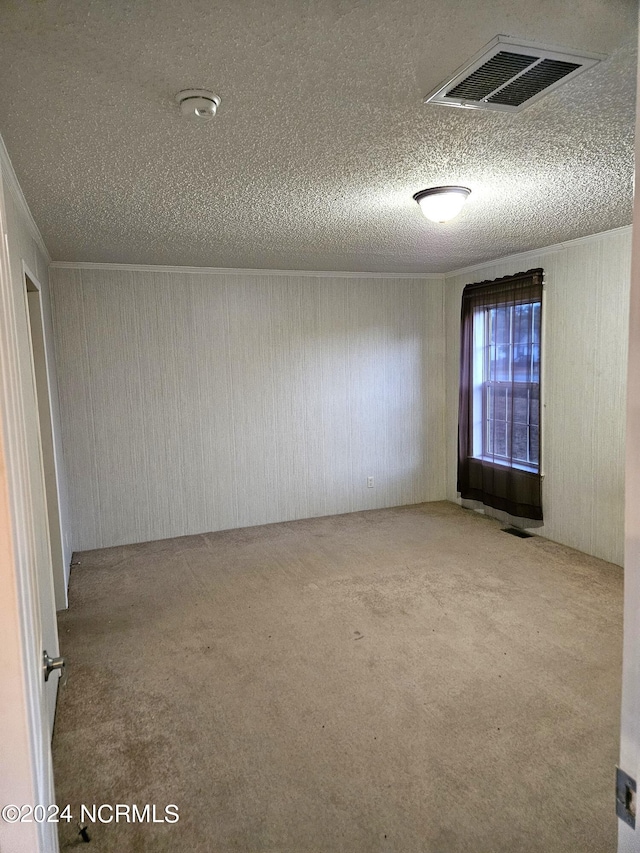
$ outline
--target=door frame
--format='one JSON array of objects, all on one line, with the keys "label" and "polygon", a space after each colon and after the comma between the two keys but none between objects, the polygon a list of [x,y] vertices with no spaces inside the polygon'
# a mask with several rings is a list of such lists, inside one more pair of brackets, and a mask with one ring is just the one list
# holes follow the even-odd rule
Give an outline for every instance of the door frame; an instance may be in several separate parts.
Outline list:
[{"label": "door frame", "polygon": [[[49,533],[49,544],[56,610],[62,610],[68,607],[68,589],[64,550],[64,533],[61,522],[60,505],[61,505],[59,464],[55,450],[55,431],[51,401],[52,395],[51,370],[47,353],[46,324],[43,307],[41,283],[22,258],[22,275],[24,284],[25,308],[30,338],[34,386],[40,426],[41,466],[45,492]],[[36,356],[32,312],[33,298],[37,292],[38,332],[42,351],[38,361]],[[44,387],[39,384],[38,376],[41,372],[40,381]],[[41,399],[43,392],[47,399]],[[33,289],[28,288],[30,283]]]},{"label": "door frame", "polygon": [[[50,804],[55,802],[47,707],[42,666],[42,636],[35,557],[36,526],[26,438],[24,368],[19,362],[17,341],[20,327],[18,319],[22,306],[17,304],[15,284],[11,278],[3,177],[0,169],[0,644],[3,654],[0,724],[4,742],[0,757],[0,801],[1,805]],[[55,853],[58,849],[56,823],[11,823],[0,819],[0,846],[3,851],[31,850],[35,853]]]},{"label": "door frame", "polygon": [[[640,371],[640,193],[638,185],[638,170],[640,166],[640,99],[636,106],[636,130],[635,143],[636,177],[633,218],[630,300],[629,305],[629,341],[627,377],[625,483],[624,615],[621,720],[619,767],[639,783],[640,779],[640,386],[637,379]],[[618,853],[640,853],[640,814],[636,814],[635,829],[618,819]],[[637,77],[640,93],[640,62]]]}]

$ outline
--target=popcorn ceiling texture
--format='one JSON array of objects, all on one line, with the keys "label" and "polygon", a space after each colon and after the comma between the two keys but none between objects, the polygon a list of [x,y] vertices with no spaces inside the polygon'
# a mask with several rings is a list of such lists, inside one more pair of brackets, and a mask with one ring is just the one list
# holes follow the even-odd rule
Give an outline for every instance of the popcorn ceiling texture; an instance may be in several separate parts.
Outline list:
[{"label": "popcorn ceiling texture", "polygon": [[[225,267],[396,272],[440,272],[622,226],[631,222],[637,11],[635,0],[583,0],[578,6],[564,2],[405,0],[212,0],[138,0],[51,0],[29,3],[7,0],[0,7],[0,128],[25,195],[54,260]],[[422,105],[422,97],[499,33],[574,49],[606,53],[609,59],[518,114],[485,113]],[[442,183],[467,184],[474,192],[459,218],[444,227],[427,222],[410,196],[419,189]],[[183,120],[174,101],[175,92],[188,87],[208,87],[223,99],[217,118],[198,126]]]}]

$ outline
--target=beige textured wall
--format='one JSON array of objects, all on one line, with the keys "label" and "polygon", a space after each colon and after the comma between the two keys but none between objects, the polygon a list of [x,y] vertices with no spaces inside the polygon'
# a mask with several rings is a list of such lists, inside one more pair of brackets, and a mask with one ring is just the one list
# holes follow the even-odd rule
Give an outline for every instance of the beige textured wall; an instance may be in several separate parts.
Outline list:
[{"label": "beige textured wall", "polygon": [[[444,297],[442,280],[329,276],[70,268],[51,268],[65,458],[69,475],[74,549],[85,549],[235,527],[439,499],[445,497],[444,419]],[[367,476],[375,477],[374,489],[366,488]]]},{"label": "beige textured wall", "polygon": [[624,447],[628,306],[630,277],[631,233],[627,228],[568,243],[564,246],[493,263],[466,273],[446,277],[447,497],[457,501],[456,485],[460,302],[463,285],[541,266],[545,271],[543,372],[544,377],[543,468],[543,507],[546,524],[536,532],[553,540],[622,565],[624,540]]}]

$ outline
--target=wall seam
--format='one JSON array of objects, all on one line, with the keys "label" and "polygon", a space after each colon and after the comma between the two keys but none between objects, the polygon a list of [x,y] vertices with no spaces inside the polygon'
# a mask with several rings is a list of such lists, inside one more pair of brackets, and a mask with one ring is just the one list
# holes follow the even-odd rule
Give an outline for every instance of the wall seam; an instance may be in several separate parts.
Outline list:
[{"label": "wall seam", "polygon": [[88,326],[86,320],[85,283],[84,278],[80,270],[80,291],[83,322],[83,345],[87,368],[89,382],[88,385],[88,391],[91,419],[91,435],[93,447],[94,490],[94,496],[97,504],[98,512],[98,516],[96,520],[99,543],[99,547],[103,547],[104,543],[102,523],[102,509],[97,464],[97,448],[95,426],[95,410],[92,391],[93,385],[91,362],[88,341]]}]

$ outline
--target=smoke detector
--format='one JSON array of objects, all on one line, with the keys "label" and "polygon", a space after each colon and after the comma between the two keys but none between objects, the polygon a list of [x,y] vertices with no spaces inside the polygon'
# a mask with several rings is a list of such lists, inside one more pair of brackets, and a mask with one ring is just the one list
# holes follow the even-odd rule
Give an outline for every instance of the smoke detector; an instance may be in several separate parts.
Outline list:
[{"label": "smoke detector", "polygon": [[555,88],[605,59],[605,55],[593,53],[578,53],[568,50],[515,40],[506,36],[499,35],[441,85],[424,98],[424,102],[465,108],[517,112],[533,103]]},{"label": "smoke detector", "polygon": [[176,96],[176,100],[179,104],[182,115],[194,121],[205,121],[214,117],[220,104],[220,98],[207,90],[197,89],[187,89],[179,92]]}]

